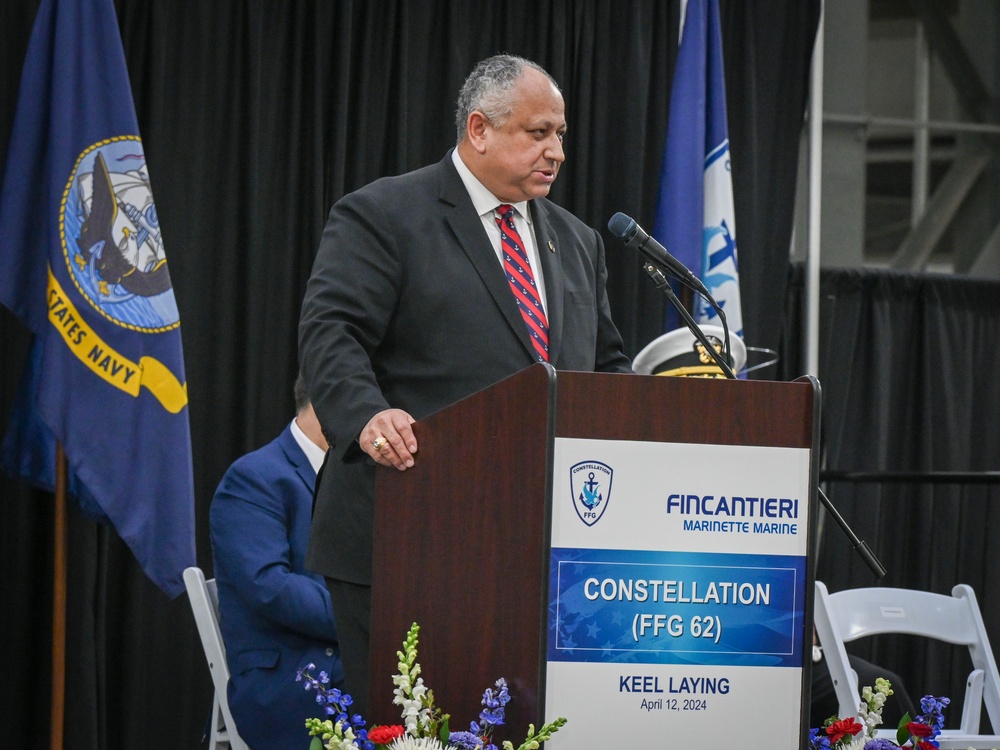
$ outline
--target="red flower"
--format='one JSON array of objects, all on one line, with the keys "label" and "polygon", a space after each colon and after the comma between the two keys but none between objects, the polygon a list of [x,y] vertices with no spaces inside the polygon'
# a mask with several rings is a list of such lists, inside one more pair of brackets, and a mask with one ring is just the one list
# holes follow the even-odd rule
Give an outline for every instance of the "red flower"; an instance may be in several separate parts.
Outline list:
[{"label": "red flower", "polygon": [[826,727],[826,732],[830,739],[831,743],[837,743],[846,735],[856,735],[863,729],[863,725],[859,723],[853,718],[844,718]]},{"label": "red flower", "polygon": [[909,722],[906,726],[907,731],[911,736],[921,738],[931,737],[933,734],[933,729],[929,725],[919,722]]},{"label": "red flower", "polygon": [[923,740],[918,740],[916,744],[916,750],[938,750],[937,746],[931,742]]},{"label": "red flower", "polygon": [[367,736],[370,741],[376,744],[385,745],[389,744],[401,736],[405,733],[405,728],[401,725],[385,725],[372,727],[368,732]]}]

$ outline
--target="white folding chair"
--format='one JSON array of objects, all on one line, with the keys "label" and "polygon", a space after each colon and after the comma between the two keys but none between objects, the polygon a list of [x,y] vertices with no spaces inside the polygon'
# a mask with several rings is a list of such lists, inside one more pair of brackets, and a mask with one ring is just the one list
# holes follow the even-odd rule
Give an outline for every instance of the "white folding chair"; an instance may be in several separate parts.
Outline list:
[{"label": "white folding chair", "polygon": [[228,706],[227,689],[230,675],[225,657],[225,649],[219,625],[217,587],[214,579],[206,580],[201,569],[197,567],[190,567],[184,570],[183,577],[213,682],[214,694],[208,750],[250,750],[239,735]]},{"label": "white folding chair", "polygon": [[[973,666],[967,682],[960,726],[958,730],[945,730],[938,738],[942,750],[959,750],[1000,747],[1000,735],[980,735],[981,710],[984,702],[994,731],[1000,730],[1000,678],[975,595],[971,587],[965,584],[955,585],[950,596],[915,590],[877,587],[852,589],[830,594],[822,581],[815,581],[815,625],[835,688],[841,717],[858,716],[861,697],[856,673],[850,667],[845,644],[864,637],[890,633],[915,635],[968,647]],[[895,727],[880,729],[879,736],[894,738]]]}]

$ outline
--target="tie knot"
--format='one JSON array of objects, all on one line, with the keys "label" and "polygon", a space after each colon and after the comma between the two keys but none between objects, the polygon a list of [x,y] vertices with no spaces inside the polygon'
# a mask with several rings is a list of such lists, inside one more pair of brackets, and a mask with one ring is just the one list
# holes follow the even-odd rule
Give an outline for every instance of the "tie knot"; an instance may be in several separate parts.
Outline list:
[{"label": "tie knot", "polygon": [[505,221],[513,219],[514,209],[513,205],[507,204],[501,204],[496,208],[501,217]]}]

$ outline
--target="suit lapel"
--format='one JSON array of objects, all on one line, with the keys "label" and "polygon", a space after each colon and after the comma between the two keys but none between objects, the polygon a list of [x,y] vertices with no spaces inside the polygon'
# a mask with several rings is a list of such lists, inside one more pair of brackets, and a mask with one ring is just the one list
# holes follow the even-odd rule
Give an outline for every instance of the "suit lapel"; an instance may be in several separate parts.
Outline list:
[{"label": "suit lapel", "polygon": [[549,222],[549,212],[543,201],[535,199],[529,202],[532,212],[534,232],[546,290],[546,314],[549,330],[549,362],[554,365],[557,361],[561,346],[563,321],[564,275],[561,268],[561,257],[558,239]]},{"label": "suit lapel", "polygon": [[498,261],[494,250],[459,175],[451,162],[451,151],[441,163],[441,184],[440,199],[452,208],[446,215],[446,219],[463,250],[476,270],[487,290],[494,300],[507,323],[515,333],[527,353],[534,361],[535,355],[526,327],[503,270]]},{"label": "suit lapel", "polygon": [[301,480],[311,496],[314,491],[316,475],[307,457],[297,443],[289,425],[285,429],[279,437],[279,444],[290,464],[294,466],[297,473]]}]

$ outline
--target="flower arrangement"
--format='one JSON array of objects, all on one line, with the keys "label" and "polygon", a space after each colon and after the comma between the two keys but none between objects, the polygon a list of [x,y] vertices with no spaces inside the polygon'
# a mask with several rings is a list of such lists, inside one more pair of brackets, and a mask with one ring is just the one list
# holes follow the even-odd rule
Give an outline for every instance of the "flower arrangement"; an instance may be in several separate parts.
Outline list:
[{"label": "flower arrangement", "polygon": [[882,724],[882,712],[886,699],[893,694],[890,681],[880,678],[875,681],[874,689],[869,686],[863,688],[859,714],[863,724],[852,717],[840,719],[835,716],[828,719],[821,728],[815,728],[810,731],[809,750],[890,750],[901,747],[911,747],[920,750],[938,750],[936,739],[944,726],[944,710],[951,701],[945,697],[937,698],[927,695],[921,701],[922,713],[913,720],[907,712],[897,726],[896,741],[876,737],[878,727]]},{"label": "flower arrangement", "polygon": [[[417,657],[419,626],[414,622],[408,632],[401,651],[397,651],[399,673],[393,677],[394,689],[393,703],[401,707],[402,725],[365,727],[365,720],[358,714],[350,715],[351,696],[335,688],[328,688],[329,676],[322,672],[315,679],[310,673],[316,666],[311,663],[297,672],[296,681],[305,681],[305,690],[316,690],[316,702],[323,706],[327,719],[309,718],[305,725],[312,737],[310,750],[462,750],[498,750],[490,741],[495,728],[504,724],[505,707],[510,698],[506,681],[502,678],[484,692],[479,720],[471,722],[468,731],[449,731],[449,716],[435,705],[433,693],[424,683]],[[567,722],[561,717],[544,725],[536,733],[534,725],[529,725],[527,737],[517,750],[536,750]],[[502,750],[516,750],[510,741],[503,741]]]}]

